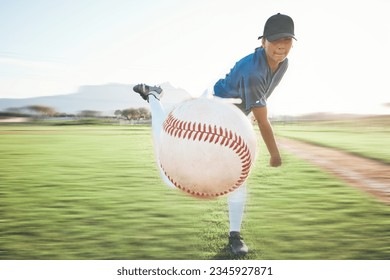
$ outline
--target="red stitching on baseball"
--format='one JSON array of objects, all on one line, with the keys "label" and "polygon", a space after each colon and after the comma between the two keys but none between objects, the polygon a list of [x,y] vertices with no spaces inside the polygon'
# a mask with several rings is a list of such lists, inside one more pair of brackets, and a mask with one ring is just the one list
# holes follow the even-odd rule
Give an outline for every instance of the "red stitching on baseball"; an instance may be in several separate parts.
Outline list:
[{"label": "red stitching on baseball", "polygon": [[[230,189],[223,192],[213,193],[196,192],[188,189],[173,180],[169,174],[168,175],[161,164],[161,167],[168,179],[178,188],[194,196],[203,197],[217,197],[233,191],[242,185],[245,181],[249,173],[252,162],[251,154],[247,145],[240,135],[238,135],[230,130],[224,129],[220,127],[210,125],[187,121],[183,121],[175,118],[171,112],[163,123],[163,130],[169,135],[176,137],[195,141],[195,140],[218,144],[228,147],[236,153],[240,159],[242,168],[240,177],[234,185]],[[205,135],[204,139],[201,138]]]}]

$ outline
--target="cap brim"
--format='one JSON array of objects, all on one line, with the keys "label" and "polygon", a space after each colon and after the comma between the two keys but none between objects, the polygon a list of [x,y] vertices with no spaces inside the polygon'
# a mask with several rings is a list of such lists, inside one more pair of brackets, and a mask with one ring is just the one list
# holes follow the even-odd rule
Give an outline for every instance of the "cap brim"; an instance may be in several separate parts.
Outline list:
[{"label": "cap brim", "polygon": [[[270,42],[275,41],[282,38],[292,38],[296,40],[295,35],[290,33],[277,33],[279,34],[270,35],[265,38]],[[259,36],[258,39],[261,39],[265,36]]]}]

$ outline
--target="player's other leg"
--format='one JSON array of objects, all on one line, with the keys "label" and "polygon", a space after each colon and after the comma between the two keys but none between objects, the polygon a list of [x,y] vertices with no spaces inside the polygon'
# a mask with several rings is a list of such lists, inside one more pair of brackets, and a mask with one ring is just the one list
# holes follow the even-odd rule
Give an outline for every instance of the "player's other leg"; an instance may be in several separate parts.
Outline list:
[{"label": "player's other leg", "polygon": [[242,186],[228,196],[229,218],[230,227],[229,240],[229,245],[231,250],[233,254],[239,255],[243,255],[247,254],[249,250],[242,237],[240,232],[246,201],[247,192],[246,188],[246,184],[243,184]]},{"label": "player's other leg", "polygon": [[154,149],[155,156],[156,160],[160,173],[161,178],[162,178],[166,185],[172,188],[176,188],[168,178],[162,170],[160,165],[159,156],[160,138],[162,127],[166,117],[166,113],[160,101],[164,93],[163,88],[155,86],[150,86],[143,84],[139,84],[133,87],[133,89],[136,93],[140,94],[140,96],[150,104],[150,106],[152,117],[152,130]]}]

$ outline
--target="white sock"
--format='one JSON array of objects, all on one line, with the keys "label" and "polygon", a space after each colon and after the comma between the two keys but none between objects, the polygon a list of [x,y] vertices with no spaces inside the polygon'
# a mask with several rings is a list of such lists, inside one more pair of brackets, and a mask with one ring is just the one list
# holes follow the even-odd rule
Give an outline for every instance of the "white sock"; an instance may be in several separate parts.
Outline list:
[{"label": "white sock", "polygon": [[244,184],[232,193],[228,195],[229,220],[230,224],[230,231],[235,231],[240,232],[244,211],[246,200],[247,195],[246,184]]},{"label": "white sock", "polygon": [[149,95],[149,102],[151,110],[152,118],[152,130],[154,146],[154,151],[157,165],[160,172],[160,176],[163,180],[165,184],[171,188],[176,188],[161,169],[159,158],[160,140],[161,130],[162,132],[162,127],[166,117],[166,113],[160,101],[152,95]]},{"label": "white sock", "polygon": [[166,113],[160,101],[153,96],[154,95],[149,95],[149,102],[151,110],[152,120],[152,130],[153,140],[155,152],[156,159],[158,160],[158,154],[160,142],[160,137],[163,124],[164,121],[166,117]]}]

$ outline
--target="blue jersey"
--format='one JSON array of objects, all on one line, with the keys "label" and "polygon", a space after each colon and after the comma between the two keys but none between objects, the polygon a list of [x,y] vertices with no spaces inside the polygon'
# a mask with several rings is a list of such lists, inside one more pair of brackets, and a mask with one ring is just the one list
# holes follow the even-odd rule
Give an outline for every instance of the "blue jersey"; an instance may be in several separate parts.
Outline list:
[{"label": "blue jersey", "polygon": [[250,114],[252,107],[262,107],[267,105],[266,101],[282,78],[288,67],[288,62],[287,58],[280,64],[276,72],[273,74],[267,63],[265,51],[263,48],[257,48],[255,52],[239,60],[224,79],[220,79],[214,86],[214,92],[215,96],[226,98],[240,98],[243,102],[237,106],[246,114]]}]

